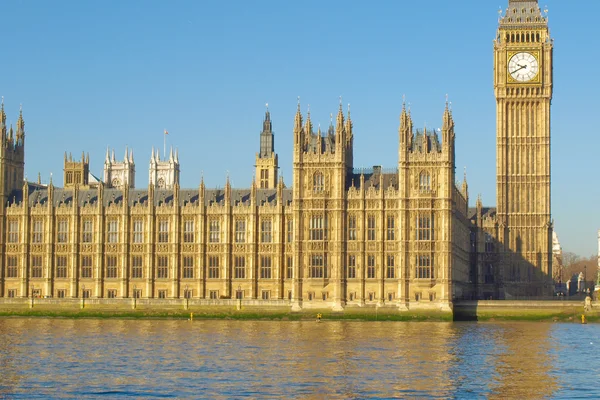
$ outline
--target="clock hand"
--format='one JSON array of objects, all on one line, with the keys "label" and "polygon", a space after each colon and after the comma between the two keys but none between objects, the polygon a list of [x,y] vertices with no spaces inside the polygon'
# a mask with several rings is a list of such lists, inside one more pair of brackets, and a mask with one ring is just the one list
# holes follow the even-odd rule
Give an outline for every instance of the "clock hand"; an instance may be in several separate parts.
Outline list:
[{"label": "clock hand", "polygon": [[520,65],[518,66],[521,68],[518,68],[512,71],[511,74],[513,74],[518,71],[522,69],[527,68],[527,65],[522,66]]}]

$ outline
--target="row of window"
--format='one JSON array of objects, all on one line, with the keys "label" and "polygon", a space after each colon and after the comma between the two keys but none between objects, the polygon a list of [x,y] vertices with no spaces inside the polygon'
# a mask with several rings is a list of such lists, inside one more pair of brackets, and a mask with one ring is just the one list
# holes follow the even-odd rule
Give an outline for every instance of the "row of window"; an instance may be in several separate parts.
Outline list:
[{"label": "row of window", "polygon": [[[311,254],[309,258],[308,278],[328,278],[327,254]],[[416,260],[416,278],[425,279],[434,279],[431,255],[417,255]],[[259,256],[259,277],[264,280],[273,278],[272,269],[272,258],[268,256]],[[233,261],[233,279],[246,279],[246,256],[234,256]],[[143,256],[131,256],[131,279],[144,279]],[[119,269],[117,256],[106,256],[105,271],[105,278],[118,278]],[[157,256],[156,278],[163,279],[169,279],[169,260],[167,256]],[[208,256],[208,279],[216,279],[220,278],[220,256]],[[182,261],[182,279],[194,279],[194,256],[183,256]],[[82,256],[80,260],[80,278],[93,278],[92,256]],[[67,256],[57,256],[55,266],[55,278],[68,278],[67,263]],[[31,278],[43,278],[42,256],[31,256]],[[18,278],[18,260],[16,256],[7,256],[6,278]],[[386,258],[385,279],[396,279],[395,264],[395,257],[387,254]],[[367,255],[366,278],[375,279],[377,270],[376,259],[375,255]],[[357,277],[356,255],[350,255],[348,258],[346,278],[353,279]],[[290,280],[293,276],[292,257],[287,256],[285,278]]]},{"label": "row of window", "polygon": [[[309,241],[320,241],[327,240],[327,217],[323,215],[311,216],[309,223]],[[431,215],[422,214],[417,217],[416,224],[416,239],[420,241],[428,241],[433,240],[433,219]],[[260,243],[269,243],[273,242],[273,225],[271,219],[262,219],[260,223]],[[107,243],[119,243],[119,221],[110,219],[107,223]],[[144,222],[136,219],[132,224],[132,243],[144,243]],[[208,239],[209,243],[219,243],[221,239],[220,220],[210,220],[209,225],[209,232]],[[191,243],[195,242],[195,225],[193,220],[185,220],[183,224],[183,243]],[[246,220],[240,219],[235,221],[234,227],[235,231],[234,238],[236,243],[246,243]],[[58,220],[56,243],[68,243],[69,224],[67,220]],[[43,243],[43,220],[35,220],[32,224],[31,243]],[[158,225],[158,243],[168,243],[170,232],[169,220],[159,220]],[[93,240],[93,220],[83,220],[81,242],[90,244]],[[8,243],[19,243],[19,221],[11,220],[8,225]],[[366,240],[371,241],[376,240],[376,217],[370,214],[367,218],[367,225]],[[350,241],[357,240],[357,217],[352,215],[348,217],[348,229],[347,236]],[[388,216],[386,220],[386,240],[396,240],[395,231],[396,225],[394,216]],[[293,236],[293,223],[288,219],[286,235],[287,243],[292,242]]]}]

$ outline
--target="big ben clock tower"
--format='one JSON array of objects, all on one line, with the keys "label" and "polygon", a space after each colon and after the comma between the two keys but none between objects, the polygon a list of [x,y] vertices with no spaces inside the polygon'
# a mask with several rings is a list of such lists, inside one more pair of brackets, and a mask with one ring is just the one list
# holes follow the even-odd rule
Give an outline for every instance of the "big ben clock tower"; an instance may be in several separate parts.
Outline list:
[{"label": "big ben clock tower", "polygon": [[497,199],[498,237],[503,291],[515,295],[541,295],[551,290],[552,256],[550,117],[553,79],[552,68],[552,54],[553,44],[549,34],[547,19],[542,13],[537,0],[509,0],[509,7],[499,21],[499,26],[494,46],[494,86],[497,105]]}]

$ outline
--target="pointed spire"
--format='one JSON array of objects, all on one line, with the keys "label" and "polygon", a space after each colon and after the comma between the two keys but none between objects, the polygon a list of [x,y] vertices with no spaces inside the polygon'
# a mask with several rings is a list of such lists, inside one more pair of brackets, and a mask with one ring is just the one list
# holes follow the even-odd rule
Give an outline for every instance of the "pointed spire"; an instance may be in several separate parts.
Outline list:
[{"label": "pointed spire", "polygon": [[268,106],[268,103],[265,104],[266,108],[265,117],[263,124],[263,132],[269,132],[269,134],[272,130],[272,126],[270,118],[270,114]]},{"label": "pointed spire", "polygon": [[127,145],[126,147],[124,157],[124,163],[128,163],[129,162],[128,157],[129,150]]},{"label": "pointed spire", "polygon": [[110,164],[110,151],[108,145],[107,147],[105,160],[105,164]]},{"label": "pointed spire", "polygon": [[305,126],[305,131],[306,135],[311,135],[313,132],[313,126],[310,117],[310,105],[308,105],[307,108],[307,116]]},{"label": "pointed spire", "polygon": [[17,133],[16,135],[18,143],[22,145],[23,141],[25,133],[24,126],[25,126],[23,116],[22,109],[22,105],[21,103],[20,108],[19,117],[17,123]]},{"label": "pointed spire", "polygon": [[132,163],[134,163],[134,156],[133,149],[131,149],[130,152],[129,162]]},{"label": "pointed spire", "polygon": [[353,124],[351,119],[350,108],[350,103],[348,103],[347,117],[346,122],[346,134],[349,140],[353,135]]},{"label": "pointed spire", "polygon": [[114,148],[112,151],[111,158],[111,162],[114,163],[116,162],[115,153]]},{"label": "pointed spire", "polygon": [[170,162],[174,161],[174,157],[173,148],[171,145],[170,150],[169,160]]},{"label": "pointed spire", "polygon": [[177,163],[178,165],[179,161],[178,152],[178,148],[176,148],[175,151],[175,163]]},{"label": "pointed spire", "polygon": [[294,130],[296,132],[300,132],[302,129],[302,124],[303,124],[301,112],[300,107],[300,98],[298,95],[298,100],[297,111],[295,115],[295,119]]},{"label": "pointed spire", "polygon": [[466,199],[468,196],[468,192],[467,173],[467,169],[465,165],[464,170],[464,175],[462,185],[462,189],[463,195]]}]

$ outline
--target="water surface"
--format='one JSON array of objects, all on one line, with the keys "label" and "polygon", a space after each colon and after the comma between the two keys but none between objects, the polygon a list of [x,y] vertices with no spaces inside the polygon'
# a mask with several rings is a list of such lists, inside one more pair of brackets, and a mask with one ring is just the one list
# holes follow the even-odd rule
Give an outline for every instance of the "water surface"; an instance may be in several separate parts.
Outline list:
[{"label": "water surface", "polygon": [[495,323],[395,322],[301,321],[297,322],[259,321],[79,320],[32,318],[0,318],[0,398],[92,398],[125,397],[156,398],[345,398],[600,398],[600,361],[596,349],[600,343],[600,325],[568,323]]}]

